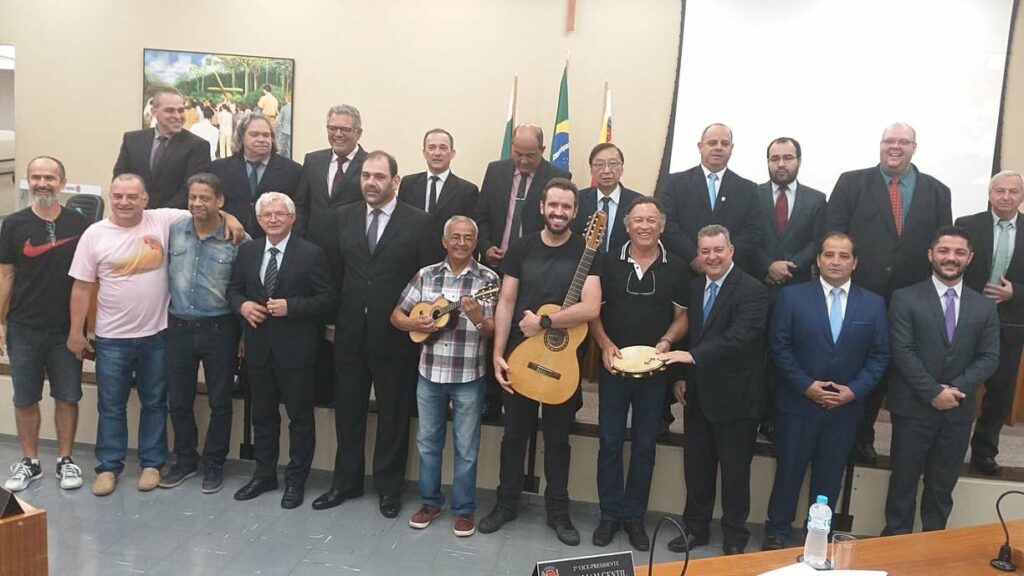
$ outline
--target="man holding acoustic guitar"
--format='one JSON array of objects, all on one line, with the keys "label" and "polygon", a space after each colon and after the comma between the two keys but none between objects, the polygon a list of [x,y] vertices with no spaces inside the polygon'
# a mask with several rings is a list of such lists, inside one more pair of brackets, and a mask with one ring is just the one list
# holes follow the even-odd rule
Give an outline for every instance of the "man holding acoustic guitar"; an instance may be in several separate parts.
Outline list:
[{"label": "man holding acoustic guitar", "polygon": [[[496,378],[505,391],[504,437],[502,441],[497,505],[479,524],[481,533],[493,533],[516,517],[524,480],[524,461],[527,443],[538,418],[538,404],[542,404],[544,440],[545,500],[549,526],[554,529],[559,540],[567,545],[578,545],[581,537],[569,518],[568,475],[570,463],[569,429],[575,412],[580,405],[578,346],[586,336],[586,323],[599,315],[601,294],[598,265],[591,267],[602,237],[605,212],[595,212],[596,229],[592,224],[585,239],[572,233],[570,227],[578,208],[577,188],[569,179],[553,178],[544,186],[539,207],[544,223],[543,230],[522,237],[510,245],[502,263],[504,278],[495,316],[495,334],[493,358]],[[563,305],[551,304],[564,298]]]},{"label": "man holding acoustic guitar", "polygon": [[466,216],[457,215],[447,219],[441,241],[448,255],[443,261],[420,269],[404,290],[391,316],[391,322],[396,328],[408,332],[414,342],[423,342],[419,363],[419,376],[416,390],[419,418],[417,445],[419,456],[419,483],[422,505],[409,521],[411,528],[424,529],[440,514],[445,499],[441,489],[441,469],[449,403],[452,409],[454,457],[454,471],[451,495],[451,510],[455,517],[453,531],[456,536],[467,537],[475,532],[477,460],[479,446],[486,360],[486,340],[494,333],[493,298],[498,292],[498,275],[472,258],[477,246],[478,229],[476,223]]}]

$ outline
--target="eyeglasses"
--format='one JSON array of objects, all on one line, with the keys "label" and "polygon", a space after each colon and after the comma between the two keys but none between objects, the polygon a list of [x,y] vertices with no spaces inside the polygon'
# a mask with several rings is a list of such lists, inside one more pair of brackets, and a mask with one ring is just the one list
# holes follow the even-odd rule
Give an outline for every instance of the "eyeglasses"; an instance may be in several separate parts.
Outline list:
[{"label": "eyeglasses", "polygon": [[269,213],[263,213],[259,214],[259,218],[263,220],[269,221],[278,220],[284,220],[292,215],[292,213],[286,212],[271,212]]},{"label": "eyeglasses", "polygon": [[606,162],[608,163],[600,162],[596,162],[591,165],[592,169],[599,171],[604,171],[606,168],[614,171],[622,167],[623,163],[616,161]]},{"label": "eyeglasses", "polygon": [[470,244],[476,241],[476,237],[473,235],[468,235],[452,234],[447,236],[447,239],[458,244],[464,243],[466,244]]},{"label": "eyeglasses", "polygon": [[893,146],[908,147],[916,143],[915,141],[908,139],[903,138],[899,139],[893,138],[886,138],[881,141],[882,144],[886,146]]},{"label": "eyeglasses", "polygon": [[46,221],[45,224],[49,243],[56,244],[57,241],[55,233],[55,223],[51,221]]},{"label": "eyeglasses", "polygon": [[780,156],[775,155],[768,158],[769,163],[777,163],[781,161],[787,162],[791,162],[797,160],[797,157],[794,155],[789,154]]},{"label": "eyeglasses", "polygon": [[353,134],[356,130],[355,128],[346,126],[337,127],[328,125],[326,128],[328,133],[334,135],[340,134],[343,135],[349,135]]},{"label": "eyeglasses", "polygon": [[649,269],[647,274],[643,278],[650,277],[650,291],[643,290],[644,279],[637,276],[634,267],[627,278],[625,290],[627,294],[637,296],[650,296],[654,294],[656,290],[656,276],[653,269]]}]

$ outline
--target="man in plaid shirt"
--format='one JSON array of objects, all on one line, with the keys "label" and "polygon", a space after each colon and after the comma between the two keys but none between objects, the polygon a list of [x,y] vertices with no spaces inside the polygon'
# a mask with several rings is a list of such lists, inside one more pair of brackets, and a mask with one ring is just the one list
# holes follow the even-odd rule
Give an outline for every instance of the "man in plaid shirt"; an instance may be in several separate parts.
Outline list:
[{"label": "man in plaid shirt", "polygon": [[[493,334],[494,305],[490,300],[480,304],[471,296],[489,284],[498,284],[496,273],[474,260],[479,229],[473,220],[463,216],[453,216],[445,224],[442,242],[447,253],[445,260],[420,270],[408,284],[391,316],[391,323],[400,330],[431,333],[431,337],[424,343],[420,359],[417,392],[419,419],[417,446],[419,454],[419,485],[423,505],[409,520],[410,527],[424,529],[440,514],[444,499],[441,489],[441,464],[446,432],[448,405],[452,406],[455,455],[451,510],[456,515],[453,531],[456,536],[470,536],[475,533],[476,481],[482,405],[484,397],[485,340]],[[409,315],[419,302],[432,302],[442,297],[448,301],[461,303],[461,312],[453,315],[446,328],[438,329],[429,314]]]}]

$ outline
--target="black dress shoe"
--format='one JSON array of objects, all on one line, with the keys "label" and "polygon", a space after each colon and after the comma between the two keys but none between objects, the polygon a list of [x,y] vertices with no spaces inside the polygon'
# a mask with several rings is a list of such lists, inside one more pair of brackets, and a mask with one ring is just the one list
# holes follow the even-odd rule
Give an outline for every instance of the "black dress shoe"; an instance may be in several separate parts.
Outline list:
[{"label": "black dress shoe", "polygon": [[684,536],[678,536],[669,542],[668,547],[670,551],[677,553],[682,553],[686,552],[687,548],[692,551],[694,548],[705,545],[709,543],[709,536],[699,537],[693,533],[688,533]]},{"label": "black dress shoe", "polygon": [[775,426],[772,420],[765,420],[760,423],[759,430],[760,434],[764,436],[769,442],[773,442]]},{"label": "black dress shoe", "polygon": [[1001,474],[1001,466],[991,457],[971,458],[970,469],[973,471],[985,475],[985,476],[996,477]]},{"label": "black dress shoe", "polygon": [[648,551],[650,548],[650,541],[642,519],[638,518],[627,518],[623,524],[624,530],[628,536],[629,541],[632,547],[639,551]]},{"label": "black dress shoe", "polygon": [[548,518],[547,522],[548,526],[554,530],[559,541],[568,546],[577,546],[580,542],[580,536],[578,531],[572,524],[568,514],[557,514]]},{"label": "black dress shoe", "polygon": [[398,517],[401,507],[401,500],[399,496],[381,496],[379,506],[380,511],[383,516],[390,519]]},{"label": "black dress shoe", "polygon": [[855,448],[854,452],[856,461],[863,464],[872,465],[877,465],[878,456],[873,445],[865,443],[858,443]]},{"label": "black dress shoe", "polygon": [[517,510],[504,507],[498,503],[489,514],[480,520],[477,527],[478,531],[484,534],[493,533],[500,529],[504,524],[513,520],[517,517]]},{"label": "black dress shoe", "polygon": [[323,510],[335,507],[340,505],[349,497],[339,490],[332,488],[314,500],[311,507],[315,510]]},{"label": "black dress shoe", "polygon": [[761,548],[762,551],[769,551],[780,550],[785,547],[785,542],[781,539],[777,537],[771,536],[767,536],[764,541]]},{"label": "black dress shoe", "polygon": [[273,477],[253,477],[249,482],[234,494],[234,499],[240,501],[244,501],[252,499],[264,493],[278,489],[278,484],[277,479]]},{"label": "black dress shoe", "polygon": [[736,546],[730,545],[726,545],[728,546],[723,546],[724,555],[738,555],[744,552],[743,548]]},{"label": "black dress shoe", "polygon": [[610,544],[615,534],[620,528],[619,524],[617,521],[610,519],[602,519],[593,534],[592,541],[593,545],[600,547],[606,546]]},{"label": "black dress shoe", "polygon": [[299,486],[291,485],[286,485],[281,501],[282,508],[287,509],[293,509],[298,507],[302,504],[304,495],[304,488]]}]

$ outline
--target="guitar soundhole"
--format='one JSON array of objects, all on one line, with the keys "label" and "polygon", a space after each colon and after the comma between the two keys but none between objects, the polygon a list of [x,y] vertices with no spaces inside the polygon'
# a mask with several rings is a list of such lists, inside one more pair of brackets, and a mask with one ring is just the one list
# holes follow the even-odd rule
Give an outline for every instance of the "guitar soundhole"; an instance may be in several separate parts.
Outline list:
[{"label": "guitar soundhole", "polygon": [[568,335],[565,329],[547,329],[544,338],[545,345],[549,350],[557,352],[566,348],[569,342]]}]

